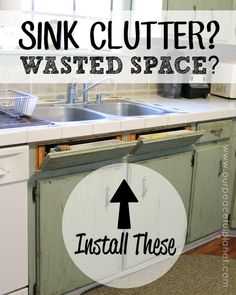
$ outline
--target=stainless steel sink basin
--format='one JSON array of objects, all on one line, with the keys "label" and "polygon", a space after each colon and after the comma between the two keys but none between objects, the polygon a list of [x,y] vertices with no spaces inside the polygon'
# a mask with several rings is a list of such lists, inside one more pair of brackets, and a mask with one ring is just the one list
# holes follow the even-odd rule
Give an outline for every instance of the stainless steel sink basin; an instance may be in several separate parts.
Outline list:
[{"label": "stainless steel sink basin", "polygon": [[136,103],[122,102],[102,102],[104,103],[96,104],[90,104],[85,106],[85,108],[95,111],[111,115],[120,116],[137,116],[156,115],[161,115],[169,112],[159,108],[154,108]]},{"label": "stainless steel sink basin", "polygon": [[114,116],[126,117],[135,116],[162,115],[173,112],[175,112],[168,109],[167,110],[162,107],[153,106],[145,105],[139,103],[124,101],[106,101],[101,103],[82,104],[62,105],[51,105],[37,106],[33,114],[36,117],[40,119],[52,122],[70,122],[77,121],[94,120],[98,120],[108,118]]},{"label": "stainless steel sink basin", "polygon": [[52,122],[69,122],[75,121],[96,120],[103,119],[106,117],[102,115],[88,111],[90,110],[76,108],[65,106],[53,106],[51,107],[36,107],[35,112],[34,110],[33,116],[34,116],[40,119],[46,120]]}]

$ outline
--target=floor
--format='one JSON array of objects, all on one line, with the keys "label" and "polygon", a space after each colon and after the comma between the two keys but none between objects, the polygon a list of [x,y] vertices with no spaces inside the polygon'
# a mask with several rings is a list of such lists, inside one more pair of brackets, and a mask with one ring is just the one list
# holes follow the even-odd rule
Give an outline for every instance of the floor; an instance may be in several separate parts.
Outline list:
[{"label": "floor", "polygon": [[[205,245],[198,247],[185,253],[185,255],[198,254],[207,255],[211,255],[222,256],[222,238],[219,238],[217,239],[205,244]],[[236,237],[230,237],[228,243],[228,257],[231,258],[236,259]]]},{"label": "floor", "polygon": [[[117,289],[103,286],[84,293],[87,295],[154,295],[159,294],[168,295],[172,294],[179,295],[198,295],[196,294],[207,295],[211,294],[220,295],[236,295],[236,283],[235,279],[236,275],[236,238],[231,237],[228,241],[228,249],[227,253],[229,258],[231,258],[230,263],[227,264],[223,264],[222,257],[222,238],[216,239],[206,244],[189,251],[182,255],[172,269],[168,272],[160,279],[139,288],[129,289]],[[223,265],[227,266],[227,278],[222,278],[223,273],[222,266]],[[156,271],[152,270],[152,274]]]}]

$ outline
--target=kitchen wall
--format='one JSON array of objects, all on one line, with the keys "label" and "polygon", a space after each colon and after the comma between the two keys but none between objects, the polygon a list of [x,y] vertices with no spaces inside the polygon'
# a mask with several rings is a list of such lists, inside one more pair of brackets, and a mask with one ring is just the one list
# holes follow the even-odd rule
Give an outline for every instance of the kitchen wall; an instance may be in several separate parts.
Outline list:
[{"label": "kitchen wall", "polygon": [[[40,101],[47,101],[64,100],[66,92],[67,86],[66,84],[0,84],[0,89],[9,89],[23,91],[28,93],[32,93],[34,95],[39,97]],[[116,85],[108,84],[101,84],[90,91],[89,95],[91,99],[95,98],[96,93],[103,93],[107,94],[111,96],[115,96],[119,97],[141,95],[151,95],[157,93],[157,84],[114,84]],[[82,84],[78,84],[78,90],[82,89]],[[82,98],[78,98],[79,101]]]},{"label": "kitchen wall", "polygon": [[0,10],[15,10],[20,9],[21,5],[21,0],[0,0]]}]

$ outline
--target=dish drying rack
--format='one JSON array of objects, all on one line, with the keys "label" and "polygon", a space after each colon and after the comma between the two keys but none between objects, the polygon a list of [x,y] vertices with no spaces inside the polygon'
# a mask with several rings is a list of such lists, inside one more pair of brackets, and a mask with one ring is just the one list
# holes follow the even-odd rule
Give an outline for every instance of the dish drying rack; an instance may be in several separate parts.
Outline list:
[{"label": "dish drying rack", "polygon": [[32,116],[33,113],[38,100],[38,98],[24,92],[9,90],[0,90],[0,111],[5,113],[11,116],[11,117]]}]

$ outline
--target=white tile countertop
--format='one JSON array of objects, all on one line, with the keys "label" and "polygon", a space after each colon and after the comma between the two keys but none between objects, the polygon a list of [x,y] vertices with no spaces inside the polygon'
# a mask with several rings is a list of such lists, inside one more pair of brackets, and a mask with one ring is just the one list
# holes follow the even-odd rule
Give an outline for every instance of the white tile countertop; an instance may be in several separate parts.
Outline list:
[{"label": "white tile countertop", "polygon": [[141,129],[157,127],[163,127],[180,124],[213,120],[236,117],[236,100],[230,100],[213,96],[210,96],[206,99],[169,99],[160,97],[156,95],[154,96],[126,97],[121,99],[129,99],[133,101],[151,104],[156,104],[165,107],[175,108],[183,112],[172,113],[162,116],[123,117],[109,119],[78,122],[62,123],[58,123],[54,125],[50,125],[5,129],[0,129],[0,146],[5,146],[29,143],[42,142],[52,140],[58,140],[78,137],[95,135]]}]

